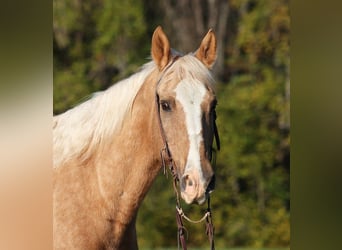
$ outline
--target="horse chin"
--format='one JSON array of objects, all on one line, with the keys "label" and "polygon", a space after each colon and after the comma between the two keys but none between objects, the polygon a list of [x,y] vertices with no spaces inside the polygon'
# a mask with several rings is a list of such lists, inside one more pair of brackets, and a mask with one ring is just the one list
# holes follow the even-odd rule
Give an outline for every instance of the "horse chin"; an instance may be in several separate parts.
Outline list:
[{"label": "horse chin", "polygon": [[196,200],[199,205],[202,205],[206,200],[206,196],[202,196],[202,197]]},{"label": "horse chin", "polygon": [[198,205],[202,205],[206,200],[206,195],[204,195],[200,197],[197,198],[193,197],[191,198],[184,193],[182,191],[181,196],[186,203],[189,204],[193,204],[197,203]]},{"label": "horse chin", "polygon": [[186,204],[190,204],[194,203],[194,201],[195,199],[188,196],[186,193],[182,192],[181,191],[181,196],[183,200],[184,200]]}]

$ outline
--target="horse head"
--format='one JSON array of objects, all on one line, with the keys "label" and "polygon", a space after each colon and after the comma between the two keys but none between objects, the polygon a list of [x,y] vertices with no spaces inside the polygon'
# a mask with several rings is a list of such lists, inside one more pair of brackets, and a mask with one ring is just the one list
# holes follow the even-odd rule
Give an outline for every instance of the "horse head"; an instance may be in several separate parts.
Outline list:
[{"label": "horse head", "polygon": [[170,47],[168,39],[160,26],[153,33],[151,51],[153,60],[160,72],[156,92],[160,123],[161,128],[165,142],[174,162],[176,174],[180,184],[181,196],[187,204],[196,202],[202,204],[206,199],[208,195],[214,188],[214,174],[211,162],[212,146],[214,138],[216,134],[215,115],[216,98],[213,86],[213,78],[211,77],[210,70],[216,59],[216,39],[214,34],[210,29],[205,36],[196,52],[181,56],[173,51]]}]

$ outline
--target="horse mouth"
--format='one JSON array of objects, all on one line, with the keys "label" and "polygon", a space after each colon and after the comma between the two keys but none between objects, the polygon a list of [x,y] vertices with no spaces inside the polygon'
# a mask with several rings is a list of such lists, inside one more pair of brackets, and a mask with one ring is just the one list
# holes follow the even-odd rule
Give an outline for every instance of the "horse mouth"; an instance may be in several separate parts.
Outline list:
[{"label": "horse mouth", "polygon": [[181,192],[181,196],[184,201],[188,204],[193,204],[198,203],[196,204],[201,205],[206,201],[208,194],[206,193],[201,194],[203,195],[197,196],[193,196],[189,195],[185,192]]},{"label": "horse mouth", "polygon": [[203,196],[199,198],[196,200],[199,205],[205,204],[204,203],[206,200],[207,199],[207,195],[203,195]]}]

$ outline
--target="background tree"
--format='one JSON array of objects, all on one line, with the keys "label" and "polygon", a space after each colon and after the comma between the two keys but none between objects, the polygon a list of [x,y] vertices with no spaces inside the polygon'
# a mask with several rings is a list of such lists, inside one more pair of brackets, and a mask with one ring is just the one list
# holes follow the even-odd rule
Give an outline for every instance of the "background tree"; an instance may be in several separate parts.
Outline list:
[{"label": "background tree", "polygon": [[[157,25],[162,25],[169,37],[174,48],[186,53],[190,52],[197,48],[201,39],[210,27],[214,29],[218,39],[218,59],[214,69],[214,74],[217,81],[218,109],[218,125],[221,139],[222,149],[217,155],[216,173],[217,177],[216,190],[211,194],[217,246],[288,247],[290,240],[290,208],[289,185],[290,163],[290,96],[289,65],[290,25],[288,0],[273,1],[269,0],[194,0],[164,1],[130,0],[124,1],[102,0],[89,0],[85,2],[77,0],[55,0],[54,8],[54,114],[59,113],[75,105],[92,92],[104,89],[116,81],[125,77],[137,70],[138,66],[148,61],[151,35]],[[141,247],[173,246],[177,244],[175,235],[176,229],[174,214],[175,201],[171,181],[161,174],[157,179],[143,204],[138,216],[138,237]],[[207,246],[203,225],[192,225],[185,223],[189,233],[189,246]],[[195,218],[201,217],[205,207],[183,205],[186,212]]]},{"label": "background tree", "polygon": [[[165,1],[158,1],[159,7],[164,14],[163,22],[165,23],[165,29],[169,34],[173,34],[170,38],[172,44],[178,49],[184,52],[190,52],[196,49],[196,43],[200,42],[206,32],[211,28],[215,31],[219,51],[224,51],[223,47],[226,42],[227,36],[227,30],[229,11],[229,1],[223,0],[213,0],[199,1],[183,0],[177,1],[167,0]],[[224,72],[224,53],[219,53],[217,57],[216,65],[213,72],[218,76],[222,76]]]}]

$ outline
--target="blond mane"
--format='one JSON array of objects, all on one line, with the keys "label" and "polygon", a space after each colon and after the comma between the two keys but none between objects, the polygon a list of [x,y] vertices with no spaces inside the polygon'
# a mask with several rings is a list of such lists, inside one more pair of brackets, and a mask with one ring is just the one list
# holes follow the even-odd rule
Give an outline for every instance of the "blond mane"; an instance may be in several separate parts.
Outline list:
[{"label": "blond mane", "polygon": [[120,81],[104,91],[97,92],[88,100],[69,110],[62,114],[58,115],[53,118],[53,150],[54,167],[59,166],[71,159],[78,156],[82,155],[82,159],[86,159],[91,153],[101,142],[105,138],[112,135],[116,131],[120,130],[125,117],[132,105],[134,99],[145,79],[155,68],[155,64],[151,62],[144,65],[141,70],[128,78]]},{"label": "blond mane", "polygon": [[[69,160],[79,157],[80,160],[86,160],[105,138],[112,136],[116,131],[120,131],[121,127],[126,115],[130,110],[135,97],[147,77],[156,67],[153,61],[144,65],[140,71],[125,79],[113,85],[105,91],[97,92],[88,100],[69,110],[62,114],[58,115],[53,118],[53,140],[54,148],[53,155],[55,168],[65,163]],[[170,68],[169,71],[175,74],[170,74],[165,77],[178,77],[178,79],[184,79],[188,78],[192,83],[194,78],[212,87],[214,81],[208,69],[191,54],[180,57]]]}]

